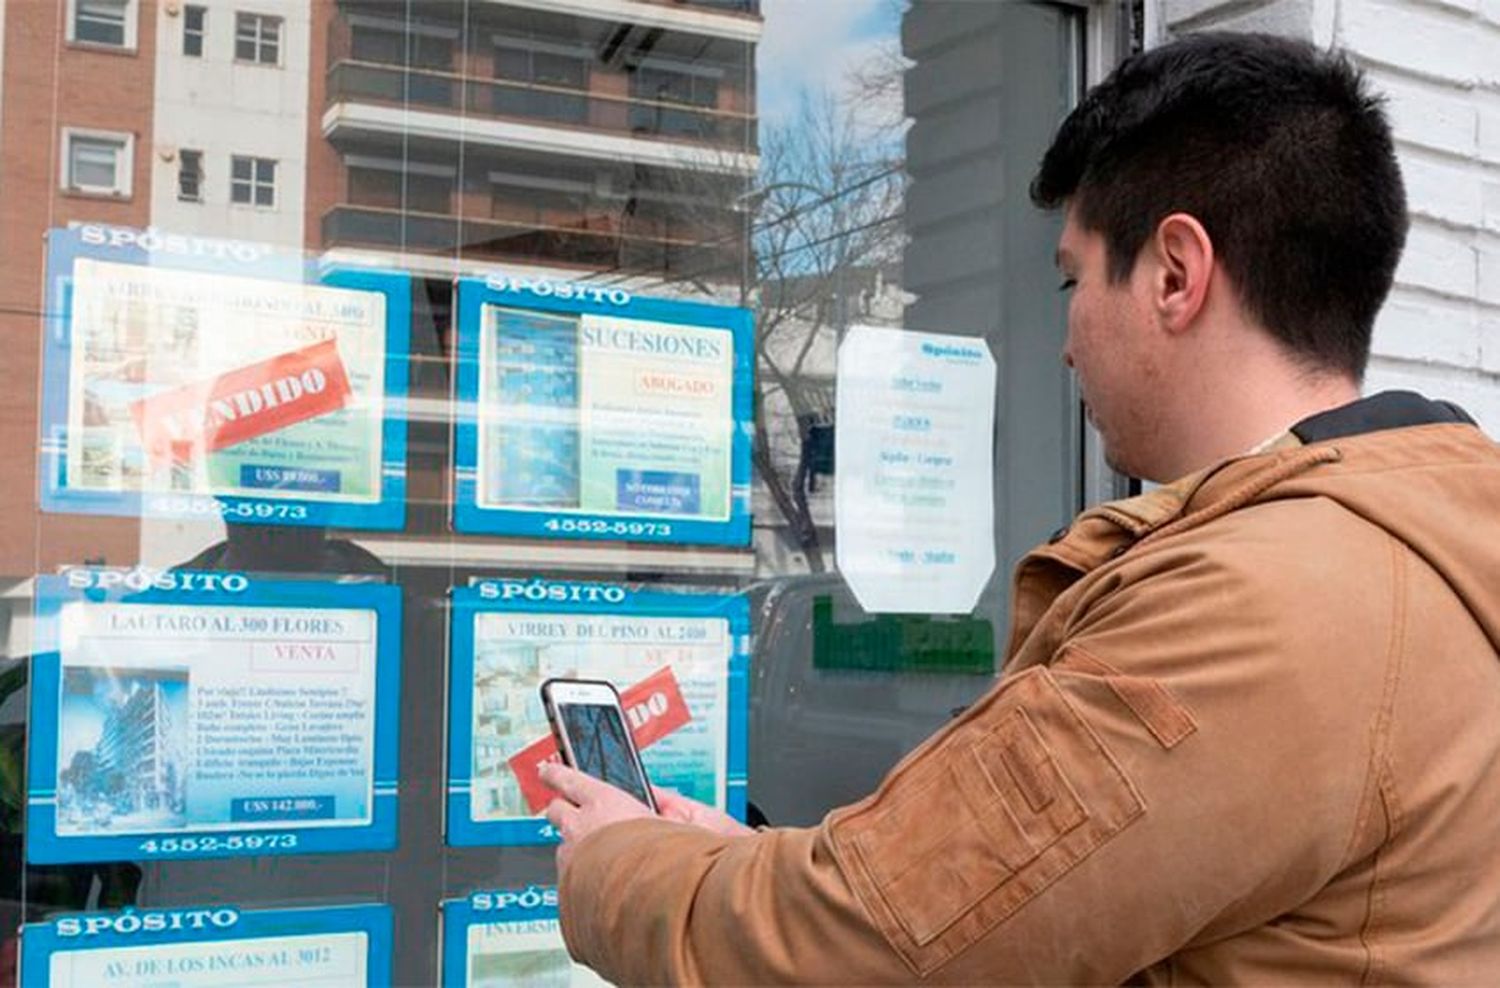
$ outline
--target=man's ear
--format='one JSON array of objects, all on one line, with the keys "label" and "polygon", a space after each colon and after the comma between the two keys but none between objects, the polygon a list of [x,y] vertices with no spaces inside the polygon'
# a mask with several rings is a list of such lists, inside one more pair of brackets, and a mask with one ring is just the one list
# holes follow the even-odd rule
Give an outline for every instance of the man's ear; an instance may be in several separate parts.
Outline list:
[{"label": "man's ear", "polygon": [[1199,219],[1187,213],[1178,212],[1168,215],[1157,226],[1149,245],[1157,264],[1151,286],[1151,304],[1164,329],[1172,333],[1184,332],[1193,325],[1206,302],[1215,262],[1214,244]]}]

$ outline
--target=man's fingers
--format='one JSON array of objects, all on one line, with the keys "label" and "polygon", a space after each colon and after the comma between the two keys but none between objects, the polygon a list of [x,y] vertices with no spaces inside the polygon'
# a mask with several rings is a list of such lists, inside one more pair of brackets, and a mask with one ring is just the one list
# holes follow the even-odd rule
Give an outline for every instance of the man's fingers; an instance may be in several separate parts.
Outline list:
[{"label": "man's fingers", "polygon": [[545,816],[549,823],[557,830],[564,840],[570,839],[574,828],[574,823],[580,811],[576,806],[564,799],[554,799],[547,806]]},{"label": "man's fingers", "polygon": [[587,800],[589,796],[608,784],[559,763],[547,762],[539,768],[539,777],[543,783],[574,804],[581,804]]}]

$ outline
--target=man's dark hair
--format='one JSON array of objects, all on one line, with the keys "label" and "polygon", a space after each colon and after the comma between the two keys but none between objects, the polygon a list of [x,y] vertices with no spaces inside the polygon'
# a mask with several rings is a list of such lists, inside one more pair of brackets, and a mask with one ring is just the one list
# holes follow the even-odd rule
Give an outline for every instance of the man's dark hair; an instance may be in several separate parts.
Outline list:
[{"label": "man's dark hair", "polygon": [[1303,43],[1266,35],[1213,33],[1193,36],[1127,59],[1074,109],[1059,129],[1030,188],[1038,206],[1054,208],[1070,200],[1076,222],[1105,239],[1112,281],[1128,278],[1141,249],[1162,219],[1178,210],[1192,215],[1204,225],[1229,276],[1251,314],[1292,352],[1314,367],[1363,376],[1375,316],[1390,288],[1408,226],[1403,185],[1381,99],[1369,93],[1361,74],[1345,57]]}]

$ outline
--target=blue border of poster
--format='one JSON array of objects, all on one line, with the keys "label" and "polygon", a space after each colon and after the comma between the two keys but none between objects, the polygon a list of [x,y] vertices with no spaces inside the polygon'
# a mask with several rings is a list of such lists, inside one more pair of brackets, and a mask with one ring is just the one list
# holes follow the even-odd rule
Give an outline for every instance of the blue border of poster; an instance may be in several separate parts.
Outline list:
[{"label": "blue border of poster", "polygon": [[[458,363],[455,388],[457,408],[454,449],[454,529],[461,532],[549,538],[569,538],[688,544],[747,545],[750,538],[751,486],[751,440],[753,429],[754,318],[748,308],[631,295],[622,289],[500,275],[484,279],[459,279],[455,309]],[[732,436],[730,474],[730,515],[722,521],[649,514],[597,514],[579,510],[489,508],[478,505],[478,427],[479,367],[483,306],[498,305],[549,313],[606,315],[728,331],[733,348]]]},{"label": "blue border of poster", "polygon": [[[391,907],[381,904],[348,905],[257,910],[241,910],[234,906],[171,907],[59,915],[45,922],[25,924],[21,931],[21,962],[19,984],[22,988],[48,988],[52,956],[60,952],[161,946],[207,942],[230,943],[252,939],[360,932],[367,934],[366,984],[372,988],[383,988],[391,984],[393,923]],[[128,916],[129,931],[122,931],[118,924]],[[149,929],[160,923],[165,929]]]},{"label": "blue border of poster", "polygon": [[557,921],[559,917],[557,890],[555,886],[532,886],[521,889],[506,888],[476,891],[463,898],[447,899],[441,902],[442,925],[441,986],[445,988],[467,988],[468,948],[468,932],[472,925],[507,925],[541,921]]},{"label": "blue border of poster", "polygon": [[[267,582],[234,573],[106,569],[79,567],[37,578],[35,639],[30,682],[26,858],[33,864],[130,860],[164,860],[393,849],[397,841],[398,727],[402,600],[399,588],[384,584],[345,584],[316,581]],[[195,832],[191,827],[164,832],[106,836],[59,837],[57,833],[57,768],[61,691],[60,615],[63,604],[83,600],[114,603],[195,606],[341,608],[375,610],[377,622],[373,756],[373,800],[369,823],[347,826],[264,828]]]},{"label": "blue border of poster", "polygon": [[[39,483],[41,508],[47,512],[178,518],[222,517],[235,523],[321,526],[376,530],[398,530],[405,526],[406,470],[406,404],[411,313],[411,278],[401,273],[371,269],[320,266],[299,254],[243,242],[214,240],[95,223],[48,232]],[[355,504],[281,497],[261,498],[181,492],[94,492],[69,488],[66,434],[71,368],[69,359],[73,264],[81,258],[158,267],[379,292],[386,297],[384,400],[385,414],[381,432],[381,497],[377,503]]]},{"label": "blue border of poster", "polygon": [[725,811],[738,820],[745,820],[747,796],[750,617],[747,598],[738,594],[702,594],[659,592],[633,592],[617,585],[597,583],[491,580],[452,590],[448,720],[448,770],[445,839],[452,846],[529,845],[556,843],[559,836],[542,817],[475,822],[471,815],[473,692],[475,660],[474,637],[475,616],[482,612],[588,614],[680,618],[726,618],[732,646],[728,664]]}]

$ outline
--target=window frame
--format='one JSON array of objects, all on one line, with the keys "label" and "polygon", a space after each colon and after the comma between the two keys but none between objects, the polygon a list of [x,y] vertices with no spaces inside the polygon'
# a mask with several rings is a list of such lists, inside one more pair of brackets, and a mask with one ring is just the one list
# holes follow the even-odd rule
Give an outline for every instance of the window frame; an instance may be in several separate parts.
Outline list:
[{"label": "window frame", "polygon": [[[232,154],[230,158],[230,190],[229,201],[232,206],[248,208],[264,211],[274,211],[278,208],[279,200],[277,189],[277,173],[279,169],[279,160],[252,155]],[[246,180],[237,178],[235,164],[240,161],[250,162],[250,178]],[[263,186],[268,187],[270,191],[270,203],[261,203],[257,201],[257,190]],[[242,201],[236,198],[236,190],[241,187],[249,189],[249,199]],[[268,181],[262,181],[260,171],[262,165],[270,165],[270,176]]]},{"label": "window frame", "polygon": [[[206,45],[209,8],[201,4],[187,4],[182,9],[183,24],[182,37],[182,56],[192,58],[203,58]],[[196,29],[190,25],[190,19],[196,14],[200,19]],[[197,44],[197,51],[189,51],[189,42],[195,40]]]},{"label": "window frame", "polygon": [[[278,15],[238,9],[235,13],[234,61],[238,64],[280,68],[283,63],[282,55],[285,42],[285,18]],[[253,24],[253,38],[248,39],[254,47],[254,55],[248,58],[241,55],[240,47],[246,24]],[[268,24],[275,24],[275,39],[268,42],[265,29]],[[274,59],[266,60],[262,55],[268,46],[274,47]]]},{"label": "window frame", "polygon": [[[206,171],[204,167],[204,152],[200,149],[179,148],[178,154],[177,189],[176,199],[180,202],[202,204],[205,200],[203,188],[206,175]],[[183,179],[186,173],[186,166],[189,156],[193,156],[196,160],[196,191],[194,195],[188,196],[184,194]]]},{"label": "window frame", "polygon": [[67,0],[65,34],[67,43],[97,50],[134,53],[138,46],[139,0],[122,0],[123,14],[123,34],[121,43],[117,44],[78,37],[78,21],[83,5],[90,2],[100,2],[100,0]]},{"label": "window frame", "polygon": [[[64,192],[71,194],[114,199],[130,199],[133,195],[133,162],[135,133],[86,128],[64,127],[62,131],[62,153],[60,157],[59,187]],[[105,142],[120,145],[116,157],[115,181],[111,187],[76,185],[73,180],[75,141]]]}]

